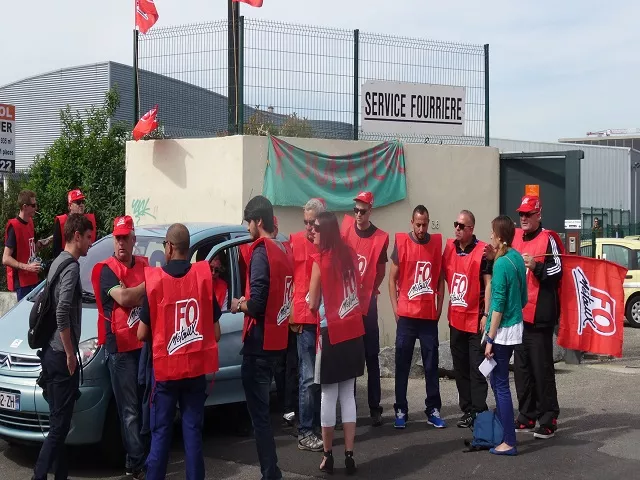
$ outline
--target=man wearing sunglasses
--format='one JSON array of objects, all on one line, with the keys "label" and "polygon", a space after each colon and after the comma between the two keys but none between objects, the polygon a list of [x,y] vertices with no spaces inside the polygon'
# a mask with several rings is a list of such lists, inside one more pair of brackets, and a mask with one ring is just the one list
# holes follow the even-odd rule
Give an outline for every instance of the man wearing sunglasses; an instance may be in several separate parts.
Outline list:
[{"label": "man wearing sunglasses", "polygon": [[[523,309],[524,325],[522,343],[515,346],[514,361],[514,374],[519,406],[519,415],[516,421],[516,431],[528,432],[534,430],[534,438],[547,439],[555,435],[559,413],[553,357],[553,334],[559,318],[560,308],[558,291],[562,274],[562,265],[560,255],[564,253],[564,247],[557,233],[543,228],[541,222],[541,203],[539,197],[526,195],[522,199],[521,204],[518,210],[521,228],[517,228],[512,247],[522,254],[527,270],[528,305]],[[539,425],[536,430],[536,420]]]},{"label": "man wearing sunglasses", "polygon": [[77,213],[85,215],[91,222],[93,226],[92,235],[92,244],[97,239],[97,232],[95,216],[93,213],[85,213],[85,203],[86,199],[83,193],[78,188],[69,192],[67,196],[68,206],[68,214],[59,215],[55,217],[53,236],[53,253],[54,257],[64,250],[65,244],[63,232],[64,230],[64,226],[69,214]]},{"label": "man wearing sunglasses", "polygon": [[370,219],[374,202],[373,192],[363,191],[354,198],[355,204],[354,210],[355,218],[345,214],[341,227],[341,233],[344,240],[356,252],[361,280],[359,292],[359,300],[363,310],[367,312],[364,318],[365,334],[364,338],[366,363],[368,376],[368,400],[370,411],[374,426],[380,426],[382,422],[381,391],[379,357],[379,333],[377,300],[378,290],[385,276],[385,267],[388,260],[387,253],[389,242],[389,235],[371,223]]},{"label": "man wearing sunglasses", "polygon": [[450,296],[448,311],[448,318],[450,326],[450,344],[460,408],[463,414],[456,425],[461,428],[472,428],[476,415],[488,409],[486,401],[488,390],[487,381],[478,368],[484,359],[484,352],[481,346],[482,333],[486,322],[485,306],[490,296],[490,285],[494,252],[488,244],[478,240],[474,234],[475,222],[475,215],[470,210],[462,210],[454,223],[455,238],[447,240],[442,260],[442,274],[448,286]]}]

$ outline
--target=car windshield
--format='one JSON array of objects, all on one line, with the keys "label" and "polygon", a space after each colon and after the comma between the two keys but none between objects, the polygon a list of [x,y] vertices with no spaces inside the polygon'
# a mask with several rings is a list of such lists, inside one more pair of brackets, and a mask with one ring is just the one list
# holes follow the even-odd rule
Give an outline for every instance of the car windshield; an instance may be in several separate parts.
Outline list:
[{"label": "car windshield", "polygon": [[[93,287],[91,283],[91,273],[95,265],[113,255],[114,251],[113,244],[113,236],[108,236],[96,242],[90,249],[86,257],[81,257],[79,261],[80,265],[80,276],[82,287],[85,293],[94,294]],[[163,266],[165,263],[163,242],[165,237],[137,236],[133,254],[147,257],[151,266]]]}]

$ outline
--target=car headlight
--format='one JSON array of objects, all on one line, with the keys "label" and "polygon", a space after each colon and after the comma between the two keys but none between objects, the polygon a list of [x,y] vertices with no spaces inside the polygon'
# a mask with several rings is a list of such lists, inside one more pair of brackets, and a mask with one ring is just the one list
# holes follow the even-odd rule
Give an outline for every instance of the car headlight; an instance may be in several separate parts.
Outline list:
[{"label": "car headlight", "polygon": [[79,343],[79,349],[80,357],[83,367],[89,364],[90,361],[94,358],[96,354],[99,350],[98,339],[96,338],[92,338]]}]

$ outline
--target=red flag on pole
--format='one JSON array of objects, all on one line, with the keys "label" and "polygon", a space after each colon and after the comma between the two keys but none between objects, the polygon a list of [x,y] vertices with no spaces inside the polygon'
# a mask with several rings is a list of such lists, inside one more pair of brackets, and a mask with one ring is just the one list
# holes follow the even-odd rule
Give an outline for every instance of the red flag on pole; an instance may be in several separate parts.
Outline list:
[{"label": "red flag on pole", "polygon": [[136,27],[138,27],[141,33],[146,34],[160,18],[153,0],[136,0]]},{"label": "red flag on pole", "polygon": [[251,6],[256,7],[262,7],[263,3],[263,0],[231,0],[234,2],[240,2],[245,3]]},{"label": "red flag on pole", "polygon": [[133,131],[133,138],[137,141],[153,131],[158,127],[158,123],[156,118],[158,107],[157,105],[144,115],[138,122],[135,127]]},{"label": "red flag on pole", "polygon": [[558,336],[558,345],[568,349],[618,357],[622,357],[624,315],[625,311],[623,282],[628,269],[609,261],[574,255],[562,255],[563,269],[561,287],[561,312]]}]

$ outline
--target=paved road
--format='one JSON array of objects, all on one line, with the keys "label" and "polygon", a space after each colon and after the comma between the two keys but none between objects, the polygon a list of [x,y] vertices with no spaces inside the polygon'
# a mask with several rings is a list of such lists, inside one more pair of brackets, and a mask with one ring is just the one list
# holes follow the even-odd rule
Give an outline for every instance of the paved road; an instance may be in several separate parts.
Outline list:
[{"label": "paved road", "polygon": [[[513,458],[495,457],[485,452],[463,453],[463,440],[470,437],[470,432],[455,427],[454,422],[458,415],[456,386],[452,380],[441,379],[443,414],[450,424],[448,429],[436,430],[428,426],[421,411],[424,399],[424,382],[410,380],[411,422],[405,431],[395,431],[392,426],[393,379],[383,379],[383,399],[386,423],[380,428],[371,427],[362,400],[367,400],[361,380],[359,387],[359,415],[356,450],[360,478],[393,479],[423,479],[430,475],[450,479],[502,477],[506,478],[547,479],[551,475],[565,479],[621,479],[640,478],[640,415],[636,406],[640,399],[640,330],[625,328],[625,358],[613,361],[588,360],[578,367],[557,363],[557,379],[561,409],[560,425],[556,437],[549,440],[535,440],[531,434],[518,434],[520,456]],[[239,408],[223,408],[209,412],[205,437],[205,453],[208,479],[260,479],[253,438],[238,434],[237,426],[244,419]],[[295,440],[286,429],[278,427],[276,438],[281,467],[286,478],[310,478],[323,476],[317,469],[321,454],[298,451]],[[8,445],[0,440],[0,471],[4,480],[28,480],[38,450]],[[73,479],[121,479],[121,472],[105,469],[92,449],[75,449],[71,453]],[[167,478],[179,480],[185,477],[181,440],[177,428]],[[338,467],[342,466],[342,440],[340,432],[333,450]],[[280,424],[274,413],[274,425]],[[334,476],[342,477],[340,469]]]}]

